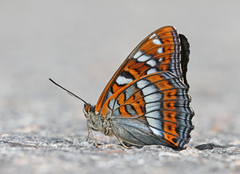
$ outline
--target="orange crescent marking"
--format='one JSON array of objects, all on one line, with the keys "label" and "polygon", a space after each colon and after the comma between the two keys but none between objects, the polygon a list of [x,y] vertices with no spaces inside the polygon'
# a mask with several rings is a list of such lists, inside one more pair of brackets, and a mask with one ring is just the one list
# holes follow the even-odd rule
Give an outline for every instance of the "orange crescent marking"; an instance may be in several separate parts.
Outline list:
[{"label": "orange crescent marking", "polygon": [[168,54],[169,53],[173,53],[175,50],[174,45],[168,45],[164,47],[164,53]]},{"label": "orange crescent marking", "polygon": [[173,111],[163,111],[164,119],[164,120],[172,122],[178,122],[176,120],[176,116],[177,112]]},{"label": "orange crescent marking", "polygon": [[163,81],[160,81],[154,84],[162,91],[163,90],[171,89],[173,86],[169,84],[170,83],[166,80],[161,80]]},{"label": "orange crescent marking", "polygon": [[164,109],[171,110],[175,110],[176,109],[175,104],[176,101],[164,101],[163,104]]},{"label": "orange crescent marking", "polygon": [[[173,138],[174,139],[178,140],[176,139],[178,138],[174,136],[167,133],[164,133],[164,137],[166,142],[169,144],[174,144],[172,145],[178,146],[178,142],[174,142]],[[170,142],[171,143],[169,143],[169,142]]]},{"label": "orange crescent marking", "polygon": [[165,95],[163,95],[163,100],[172,100],[177,99],[176,93],[177,95],[177,89],[172,89],[167,91],[163,91],[161,92]]},{"label": "orange crescent marking", "polygon": [[175,129],[176,129],[177,125],[176,127],[176,124],[168,122],[165,122],[164,125],[164,131],[176,136],[178,136],[178,134]]}]

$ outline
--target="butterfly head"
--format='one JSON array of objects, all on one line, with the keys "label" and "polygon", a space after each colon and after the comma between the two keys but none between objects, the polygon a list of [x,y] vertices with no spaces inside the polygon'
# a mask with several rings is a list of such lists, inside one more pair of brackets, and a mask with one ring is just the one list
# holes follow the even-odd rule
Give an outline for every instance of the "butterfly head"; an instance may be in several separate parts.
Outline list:
[{"label": "butterfly head", "polygon": [[84,106],[83,111],[86,118],[90,118],[90,115],[94,114],[94,110],[95,110],[93,106],[89,104],[85,103]]},{"label": "butterfly head", "polygon": [[90,123],[91,127],[95,128],[93,129],[98,129],[98,127],[97,123],[101,121],[98,120],[98,118],[100,118],[98,114],[95,113],[95,107],[87,103],[85,103],[84,106],[83,110],[84,114],[87,119],[88,123]]}]

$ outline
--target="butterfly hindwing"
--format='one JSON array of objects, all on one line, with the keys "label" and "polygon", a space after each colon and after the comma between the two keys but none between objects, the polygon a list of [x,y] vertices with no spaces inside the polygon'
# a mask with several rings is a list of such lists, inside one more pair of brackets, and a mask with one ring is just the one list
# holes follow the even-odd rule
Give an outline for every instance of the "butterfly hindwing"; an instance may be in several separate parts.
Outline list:
[{"label": "butterfly hindwing", "polygon": [[125,142],[136,145],[159,144],[182,148],[190,139],[190,133],[193,128],[191,121],[194,114],[190,107],[190,97],[188,94],[188,88],[177,76],[170,72],[158,72],[143,76],[131,82],[112,95],[104,104],[102,112],[102,117],[110,117],[112,121],[112,129],[116,136]]},{"label": "butterfly hindwing", "polygon": [[[180,80],[183,80],[183,74],[181,68],[181,53],[181,46],[187,45],[187,40],[184,40],[184,45],[182,44],[178,34],[175,28],[171,26],[167,26],[159,29],[155,31],[146,37],[132,52],[116,72],[107,85],[101,95],[99,99],[95,108],[97,112],[100,112],[102,108],[104,103],[108,98],[119,90],[123,87],[136,79],[148,74],[163,71],[167,71],[171,72],[177,76],[178,76]],[[188,49],[187,49],[182,49],[182,53],[183,52]]]}]

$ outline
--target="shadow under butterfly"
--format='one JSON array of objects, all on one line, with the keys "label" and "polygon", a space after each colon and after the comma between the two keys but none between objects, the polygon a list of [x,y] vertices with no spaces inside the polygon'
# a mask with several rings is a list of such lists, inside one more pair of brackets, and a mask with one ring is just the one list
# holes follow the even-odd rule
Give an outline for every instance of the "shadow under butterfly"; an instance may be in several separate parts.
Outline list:
[{"label": "shadow under butterfly", "polygon": [[92,130],[99,131],[108,136],[115,135],[116,137],[124,147],[128,147],[125,144],[140,146],[149,145],[162,145],[171,147],[175,149],[183,149],[190,139],[190,133],[194,128],[192,121],[194,113],[190,106],[191,98],[189,95],[189,85],[186,78],[187,66],[189,59],[189,44],[187,39],[183,34],[178,34],[175,28],[171,26],[167,26],[159,29],[148,35],[130,54],[113,76],[103,91],[96,105],[93,106],[71,92],[50,79],[55,84],[65,90],[72,95],[78,98],[84,102],[84,114],[87,119],[88,137],[91,131],[95,139],[95,144],[97,147],[97,142]]}]

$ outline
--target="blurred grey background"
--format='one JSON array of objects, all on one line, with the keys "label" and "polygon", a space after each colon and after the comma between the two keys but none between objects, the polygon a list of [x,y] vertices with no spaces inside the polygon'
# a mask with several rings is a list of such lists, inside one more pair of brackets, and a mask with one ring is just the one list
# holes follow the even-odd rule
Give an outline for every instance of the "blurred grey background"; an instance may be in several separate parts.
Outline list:
[{"label": "blurred grey background", "polygon": [[127,1],[95,1],[61,0],[43,1],[28,0],[24,1],[10,0],[6,1],[0,0],[0,130],[1,134],[22,133],[36,133],[42,136],[81,134],[81,131],[86,131],[86,121],[82,111],[83,103],[52,84],[48,79],[51,76],[54,80],[92,104],[96,103],[103,89],[113,74],[137,44],[151,32],[166,25],[172,25],[189,39],[191,52],[187,77],[190,85],[190,93],[192,97],[192,106],[196,114],[194,118],[195,129],[192,134],[192,144],[197,137],[209,134],[215,135],[219,133],[239,135],[240,129],[239,123],[240,119],[239,108],[240,102],[239,95],[240,81],[239,77],[240,69],[239,49],[240,45],[240,0],[225,1],[213,0],[193,1],[189,0],[177,1],[152,0],[146,1],[141,0]]}]

